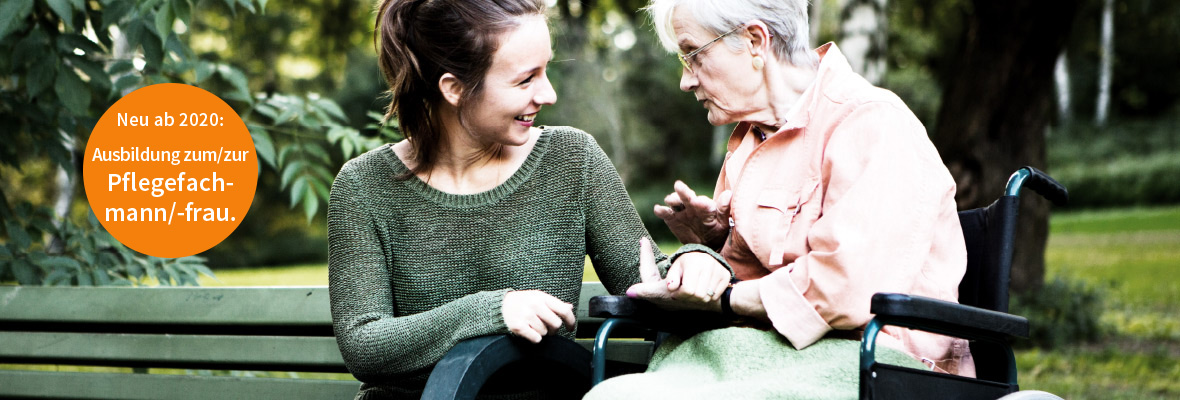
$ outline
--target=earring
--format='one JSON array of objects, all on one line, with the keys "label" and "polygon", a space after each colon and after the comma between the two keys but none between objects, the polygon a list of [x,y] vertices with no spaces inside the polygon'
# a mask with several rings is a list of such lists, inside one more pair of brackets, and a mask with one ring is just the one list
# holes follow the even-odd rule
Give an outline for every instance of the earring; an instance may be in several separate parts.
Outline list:
[{"label": "earring", "polygon": [[754,69],[759,70],[763,68],[764,64],[764,60],[759,56],[754,56],[752,60],[752,64]]}]

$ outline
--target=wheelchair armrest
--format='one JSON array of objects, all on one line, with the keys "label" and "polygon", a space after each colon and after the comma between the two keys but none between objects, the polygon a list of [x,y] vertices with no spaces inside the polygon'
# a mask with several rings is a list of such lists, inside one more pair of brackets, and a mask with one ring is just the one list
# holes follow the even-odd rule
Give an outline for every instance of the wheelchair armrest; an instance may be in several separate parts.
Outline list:
[{"label": "wheelchair armrest", "polygon": [[547,362],[563,366],[576,373],[573,382],[586,385],[584,392],[589,390],[591,355],[585,348],[570,340],[554,336],[545,336],[540,343],[534,344],[520,338],[511,337],[507,335],[493,335],[473,338],[461,342],[454,346],[433,369],[427,381],[422,399],[474,399],[487,379],[504,366],[515,361],[530,359]]},{"label": "wheelchair armrest", "polygon": [[871,303],[871,312],[887,324],[919,329],[964,338],[997,341],[1005,341],[1012,337],[1027,338],[1029,334],[1029,321],[1023,317],[935,299],[896,293],[878,293],[873,295]]},{"label": "wheelchair armrest", "polygon": [[620,295],[603,295],[592,297],[589,302],[589,314],[591,317],[606,318],[633,318],[640,319],[657,315],[661,312],[657,306],[648,301],[640,299],[636,299]]},{"label": "wheelchair armrest", "polygon": [[730,325],[731,321],[727,320],[718,313],[703,311],[670,311],[662,309],[650,301],[615,295],[593,296],[589,301],[588,313],[590,317],[606,318],[596,334],[593,349],[592,385],[596,385],[605,379],[606,353],[606,343],[617,328],[631,330],[629,334],[624,332],[625,337],[635,337],[636,333],[640,336],[649,335],[651,331],[664,332],[682,335],[690,335],[706,330],[720,328]]},{"label": "wheelchair armrest", "polygon": [[647,300],[631,298],[617,295],[595,296],[589,300],[589,313],[590,317],[611,318],[624,318],[635,324],[658,331],[681,334],[688,334],[729,326],[731,322],[718,313],[705,311],[674,311],[664,310]]}]

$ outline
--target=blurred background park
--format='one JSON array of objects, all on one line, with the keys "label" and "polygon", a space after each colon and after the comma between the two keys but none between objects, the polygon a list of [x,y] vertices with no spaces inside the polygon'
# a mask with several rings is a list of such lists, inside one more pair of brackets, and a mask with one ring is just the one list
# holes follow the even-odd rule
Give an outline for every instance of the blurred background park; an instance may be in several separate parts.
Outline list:
[{"label": "blurred background park", "polygon": [[[325,213],[329,189],[338,167],[359,153],[400,138],[394,120],[382,126],[383,84],[373,52],[374,2],[350,0],[4,0],[0,5],[0,242],[0,284],[38,285],[323,285],[327,283]],[[1180,391],[1180,229],[1180,50],[1180,2],[1160,0],[997,1],[991,0],[814,0],[811,9],[813,44],[835,41],[868,79],[897,93],[921,119],[959,184],[960,208],[982,207],[998,196],[1008,174],[1025,164],[1039,167],[1070,188],[1071,204],[1050,210],[1048,203],[1026,195],[1013,282],[1014,310],[1033,321],[1033,340],[1022,342],[1018,355],[1022,388],[1047,390],[1069,398],[1180,398]],[[246,219],[223,243],[195,257],[160,259],[137,254],[116,242],[93,218],[79,182],[82,153],[94,122],[114,101],[138,87],[163,82],[190,83],[214,92],[234,107],[250,128],[260,160],[257,195]],[[576,126],[594,135],[619,170],[646,225],[667,252],[675,248],[674,238],[650,210],[678,178],[707,193],[721,164],[730,127],[711,127],[693,96],[679,91],[680,64],[657,45],[641,0],[550,0],[555,57],[550,74],[559,100],[538,115],[541,124]]]}]

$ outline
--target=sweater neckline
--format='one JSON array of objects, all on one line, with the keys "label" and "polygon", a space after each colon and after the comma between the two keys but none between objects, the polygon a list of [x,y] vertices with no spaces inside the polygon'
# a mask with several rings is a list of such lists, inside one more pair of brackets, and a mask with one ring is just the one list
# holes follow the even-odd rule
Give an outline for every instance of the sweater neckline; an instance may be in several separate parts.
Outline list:
[{"label": "sweater neckline", "polygon": [[[459,208],[466,208],[486,205],[498,202],[512,193],[524,182],[530,178],[548,147],[552,133],[549,127],[540,127],[542,131],[529,155],[517,170],[504,182],[493,188],[483,192],[471,194],[456,194],[447,192],[434,188],[415,175],[399,182],[429,200],[444,206]],[[391,166],[395,176],[409,173],[409,169],[396,154],[392,143],[384,146],[382,152]]]}]

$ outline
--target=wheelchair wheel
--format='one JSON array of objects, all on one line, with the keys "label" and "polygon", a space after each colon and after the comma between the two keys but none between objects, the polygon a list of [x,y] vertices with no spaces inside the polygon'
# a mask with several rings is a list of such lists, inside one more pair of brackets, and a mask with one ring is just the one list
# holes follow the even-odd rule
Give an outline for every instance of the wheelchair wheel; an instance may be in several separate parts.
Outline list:
[{"label": "wheelchair wheel", "polygon": [[1063,400],[1062,398],[1056,395],[1042,391],[1034,390],[1025,390],[1012,393],[997,400]]}]

